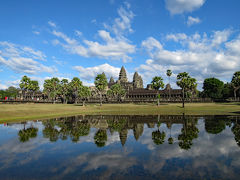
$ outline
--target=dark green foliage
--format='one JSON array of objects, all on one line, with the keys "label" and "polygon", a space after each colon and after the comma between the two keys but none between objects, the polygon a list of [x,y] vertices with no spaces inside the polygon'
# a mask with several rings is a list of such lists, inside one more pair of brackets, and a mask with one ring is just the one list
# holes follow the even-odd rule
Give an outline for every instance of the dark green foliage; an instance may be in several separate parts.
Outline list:
[{"label": "dark green foliage", "polygon": [[100,97],[100,105],[102,105],[102,95],[106,88],[108,83],[107,84],[107,79],[105,73],[101,73],[103,74],[98,74],[95,79],[94,83],[96,87],[97,91],[98,90]]},{"label": "dark green foliage", "polygon": [[197,138],[198,136],[199,131],[195,125],[195,122],[192,120],[184,120],[183,128],[181,130],[182,133],[178,136],[179,143],[179,147],[182,149],[186,150],[190,149],[193,144],[193,142],[192,144],[193,139]]},{"label": "dark green foliage", "polygon": [[52,99],[54,102],[54,104],[57,96],[58,94],[59,96],[60,86],[60,80],[58,78],[54,77],[53,78],[45,80],[44,83],[44,88],[43,92],[49,97],[47,98],[52,98]]},{"label": "dark green foliage", "polygon": [[205,128],[206,132],[213,134],[217,134],[223,131],[224,130],[226,125],[225,124],[225,120],[220,120],[222,119],[213,118],[215,119],[206,119],[205,122]]},{"label": "dark green foliage", "polygon": [[225,99],[232,97],[233,97],[233,89],[231,84],[230,83],[226,83],[226,85],[225,83],[222,91],[222,97]]},{"label": "dark green foliage", "polygon": [[186,93],[191,93],[188,95],[192,97],[192,95],[195,91],[196,92],[197,85],[196,80],[195,78],[191,78],[187,72],[182,72],[177,75],[177,80],[179,80],[175,83],[182,89],[182,105],[184,108],[185,100]]},{"label": "dark green foliage", "polygon": [[19,91],[20,90],[14,87],[10,86],[8,89],[4,90],[0,90],[0,99],[4,99],[4,97],[7,97],[16,98],[17,95]]},{"label": "dark green foliage", "polygon": [[234,91],[234,96],[236,101],[237,93],[237,92],[240,88],[240,71],[238,71],[234,73],[232,79],[231,83],[233,87]]},{"label": "dark green foliage", "polygon": [[29,127],[31,128],[24,129],[19,131],[18,135],[19,137],[19,141],[21,142],[25,142],[29,141],[30,138],[34,138],[38,136],[37,135],[38,129],[33,127]]},{"label": "dark green foliage", "polygon": [[166,136],[165,132],[161,132],[158,130],[153,132],[152,133],[152,139],[154,143],[154,144],[159,145],[164,143],[165,137]]},{"label": "dark green foliage", "polygon": [[159,90],[161,87],[161,89],[164,88],[163,78],[159,76],[155,76],[152,80],[151,84],[152,86],[155,90]]},{"label": "dark green foliage", "polygon": [[240,123],[239,125],[236,121],[234,124],[234,125],[231,130],[232,130],[233,133],[235,137],[234,137],[236,142],[239,147],[240,147]]},{"label": "dark green foliage", "polygon": [[169,145],[170,144],[173,144],[173,140],[174,141],[172,137],[171,136],[168,140]]},{"label": "dark green foliage", "polygon": [[223,96],[224,83],[218,79],[216,78],[209,78],[205,79],[203,84],[203,88],[204,92],[203,90],[204,97],[207,97],[215,99],[222,98]]},{"label": "dark green foliage", "polygon": [[[159,76],[155,76],[152,80],[151,84],[152,86],[155,90],[159,90],[161,87],[161,89],[164,88],[163,78]],[[157,98],[157,105],[159,106],[160,95],[158,91]]]},{"label": "dark green foliage", "polygon": [[107,134],[106,130],[99,129],[96,133],[94,137],[95,145],[96,143],[97,147],[104,147],[106,143],[107,139]]},{"label": "dark green foliage", "polygon": [[110,90],[107,91],[107,95],[110,97],[120,99],[120,98],[125,96],[126,93],[125,88],[124,90],[120,84],[115,84],[111,86]]}]

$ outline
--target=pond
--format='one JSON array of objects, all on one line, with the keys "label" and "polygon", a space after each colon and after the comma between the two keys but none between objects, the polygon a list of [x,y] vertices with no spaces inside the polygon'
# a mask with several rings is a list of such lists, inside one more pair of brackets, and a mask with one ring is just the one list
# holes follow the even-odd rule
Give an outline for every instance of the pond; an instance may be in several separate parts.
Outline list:
[{"label": "pond", "polygon": [[41,121],[31,121],[19,123],[14,123],[0,124],[0,179],[134,179],[238,179],[240,170],[240,116],[168,116],[164,115],[152,116],[112,116],[78,116],[52,119]]}]

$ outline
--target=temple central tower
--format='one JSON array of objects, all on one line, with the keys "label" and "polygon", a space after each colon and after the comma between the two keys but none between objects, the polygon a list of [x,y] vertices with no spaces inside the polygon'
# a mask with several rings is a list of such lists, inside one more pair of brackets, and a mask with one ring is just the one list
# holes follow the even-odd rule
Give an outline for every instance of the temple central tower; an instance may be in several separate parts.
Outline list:
[{"label": "temple central tower", "polygon": [[119,81],[122,82],[128,82],[126,71],[124,67],[122,65],[122,67],[119,74]]}]

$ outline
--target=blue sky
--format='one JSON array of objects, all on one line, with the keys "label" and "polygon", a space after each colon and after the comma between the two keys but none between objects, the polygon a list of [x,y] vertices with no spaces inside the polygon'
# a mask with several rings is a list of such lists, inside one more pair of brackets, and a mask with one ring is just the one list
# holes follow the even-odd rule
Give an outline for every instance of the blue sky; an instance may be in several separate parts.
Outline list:
[{"label": "blue sky", "polygon": [[71,79],[77,75],[86,85],[92,85],[95,75],[104,71],[109,79],[111,75],[117,80],[121,66],[125,66],[130,82],[135,71],[142,75],[145,85],[151,82],[153,76],[162,76],[167,84],[166,70],[170,68],[173,72],[172,84],[175,88],[175,78],[178,73],[185,71],[198,80],[200,90],[204,78],[211,77],[216,77],[226,82],[230,81],[233,73],[240,70],[240,10],[240,1],[236,0],[129,0],[125,1],[115,0],[92,0],[84,1],[70,0],[66,1],[52,0],[9,0],[0,2],[0,90],[12,85],[17,86],[22,76],[26,75],[39,81],[41,86],[45,79],[52,77],[66,78]]}]

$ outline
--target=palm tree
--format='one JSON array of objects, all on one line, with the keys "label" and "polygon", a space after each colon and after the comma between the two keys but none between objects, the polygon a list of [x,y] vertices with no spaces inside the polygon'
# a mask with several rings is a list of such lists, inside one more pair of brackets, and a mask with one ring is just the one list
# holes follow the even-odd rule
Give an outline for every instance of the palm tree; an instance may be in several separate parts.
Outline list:
[{"label": "palm tree", "polygon": [[157,104],[159,107],[159,101],[160,97],[159,90],[160,88],[164,88],[163,78],[159,76],[155,76],[152,80],[151,84],[154,89],[157,90],[158,94],[157,92]]},{"label": "palm tree", "polygon": [[83,98],[83,106],[85,106],[85,102],[86,100],[91,94],[90,88],[86,86],[81,86],[79,90],[78,91],[78,96],[82,98]]},{"label": "palm tree", "polygon": [[113,84],[115,85],[111,86],[110,90],[107,91],[108,96],[112,97],[118,100],[118,101],[122,98],[120,97],[124,97],[126,93],[126,92],[122,87],[120,84]]},{"label": "palm tree", "polygon": [[74,77],[70,83],[71,88],[74,94],[75,104],[77,104],[78,94],[79,91],[82,87],[82,82],[79,78],[75,77]]},{"label": "palm tree", "polygon": [[48,96],[49,99],[51,97],[53,101],[54,105],[55,103],[57,94],[59,94],[60,86],[60,80],[58,78],[54,77],[53,78],[45,80],[44,83],[44,91],[43,89],[44,93],[46,93]]},{"label": "palm tree", "polygon": [[59,92],[60,90],[60,95],[61,95],[63,99],[63,103],[66,103],[67,105],[67,96],[69,93],[70,86],[69,85],[68,79],[62,79],[60,83],[60,88]]},{"label": "palm tree", "polygon": [[96,87],[97,91],[98,90],[100,97],[100,106],[102,106],[102,95],[105,90],[107,86],[107,79],[105,73],[101,73],[103,74],[98,74],[95,79],[94,83]]},{"label": "palm tree", "polygon": [[29,88],[30,91],[32,91],[33,98],[34,97],[36,90],[37,92],[40,88],[39,87],[38,81],[32,80],[34,81],[30,81]]},{"label": "palm tree", "polygon": [[184,73],[180,73],[177,75],[177,79],[178,81],[176,82],[179,87],[181,87],[182,91],[182,106],[184,109],[185,99],[186,92],[196,90],[197,85],[196,80],[195,78],[191,78],[188,74],[187,72],[182,72]]},{"label": "palm tree", "polygon": [[[166,73],[167,77],[168,75],[169,83],[169,87],[170,85],[170,78],[172,74],[172,72],[169,68]],[[169,89],[169,100],[171,95],[170,92],[170,87]]]},{"label": "palm tree", "polygon": [[20,82],[19,86],[20,88],[23,92],[24,100],[26,97],[26,91],[27,93],[30,87],[30,83],[31,81],[29,77],[25,76],[23,76]]}]

